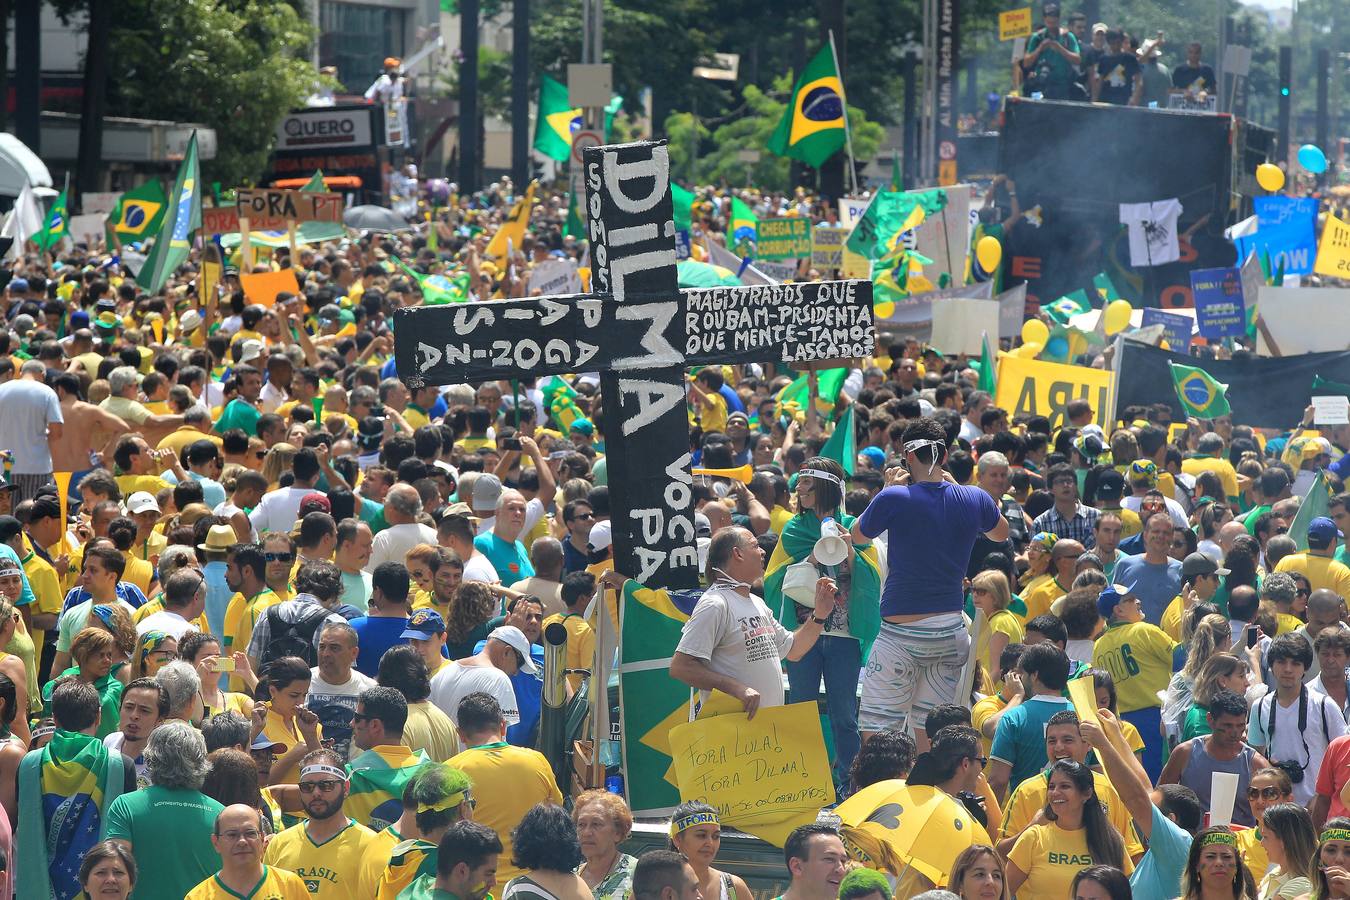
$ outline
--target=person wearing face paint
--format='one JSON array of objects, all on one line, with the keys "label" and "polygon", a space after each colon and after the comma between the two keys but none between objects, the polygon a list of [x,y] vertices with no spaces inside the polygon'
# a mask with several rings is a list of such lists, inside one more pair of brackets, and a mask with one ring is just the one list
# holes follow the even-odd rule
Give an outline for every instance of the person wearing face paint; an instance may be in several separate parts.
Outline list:
[{"label": "person wearing face paint", "polygon": [[491,900],[491,892],[496,883],[495,871],[502,848],[501,841],[490,828],[471,821],[461,821],[449,826],[440,842],[437,861],[435,889],[431,895],[431,900]]},{"label": "person wearing face paint", "polygon": [[919,726],[934,707],[956,701],[963,669],[969,656],[970,636],[963,617],[965,571],[977,537],[982,534],[990,541],[1001,542],[1008,537],[1009,527],[991,496],[981,488],[958,485],[942,468],[947,456],[946,431],[936,419],[925,418],[909,423],[902,437],[907,470],[893,472],[890,485],[877,494],[850,530],[855,545],[867,546],[884,532],[887,536],[889,570],[881,595],[882,624],[864,673],[859,727],[865,736],[889,726],[910,730],[923,751],[928,743]]},{"label": "person wearing face paint", "polygon": [[1191,788],[1207,808],[1210,802],[1213,773],[1224,772],[1237,775],[1238,783],[1232,821],[1239,826],[1250,827],[1256,824],[1249,799],[1248,789],[1256,772],[1271,766],[1267,759],[1245,742],[1248,710],[1245,699],[1231,691],[1221,690],[1213,696],[1207,718],[1212,733],[1178,745],[1171,753],[1165,767],[1157,780],[1157,785],[1181,784]]},{"label": "person wearing face paint", "polygon": [[1257,893],[1254,879],[1239,855],[1235,837],[1224,825],[1203,829],[1196,836],[1191,846],[1186,868],[1183,874],[1181,900],[1255,900]]},{"label": "person wearing face paint", "polygon": [[670,847],[684,857],[692,868],[697,879],[697,887],[704,900],[751,900],[753,894],[740,876],[721,871],[713,867],[721,842],[721,828],[719,815],[713,807],[705,803],[694,801],[681,804],[673,811],[670,826]]},{"label": "person wearing face paint", "polygon": [[301,761],[298,787],[307,820],[277,833],[268,844],[264,856],[266,865],[294,872],[304,880],[311,897],[333,900],[355,896],[363,850],[375,834],[372,830],[350,818],[344,813],[344,804],[350,788],[343,758],[332,750],[322,749],[308,753]]}]

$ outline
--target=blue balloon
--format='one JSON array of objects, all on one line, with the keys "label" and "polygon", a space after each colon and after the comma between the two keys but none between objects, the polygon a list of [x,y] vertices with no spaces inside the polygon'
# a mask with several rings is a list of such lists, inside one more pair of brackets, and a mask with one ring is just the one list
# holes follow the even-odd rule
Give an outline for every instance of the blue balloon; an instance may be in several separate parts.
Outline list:
[{"label": "blue balloon", "polygon": [[1313,144],[1305,144],[1298,149],[1297,158],[1301,166],[1310,173],[1321,174],[1327,170],[1327,159],[1322,150]]},{"label": "blue balloon", "polygon": [[1044,350],[1044,355],[1048,357],[1056,358],[1067,357],[1069,350],[1069,345],[1067,339],[1063,337],[1053,337],[1048,341]]}]

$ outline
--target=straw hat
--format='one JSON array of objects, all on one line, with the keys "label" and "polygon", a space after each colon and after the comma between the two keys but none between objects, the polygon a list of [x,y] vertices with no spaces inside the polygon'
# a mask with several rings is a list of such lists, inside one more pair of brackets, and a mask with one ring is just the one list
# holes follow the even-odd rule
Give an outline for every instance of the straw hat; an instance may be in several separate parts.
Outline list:
[{"label": "straw hat", "polygon": [[218,524],[211,527],[204,543],[197,545],[198,549],[207,552],[225,552],[239,542],[233,527],[228,524]]}]

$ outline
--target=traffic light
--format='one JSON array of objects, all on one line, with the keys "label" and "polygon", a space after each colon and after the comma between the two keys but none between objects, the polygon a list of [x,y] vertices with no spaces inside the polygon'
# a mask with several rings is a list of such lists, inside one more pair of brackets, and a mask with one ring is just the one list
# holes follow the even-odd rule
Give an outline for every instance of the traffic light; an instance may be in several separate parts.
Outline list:
[{"label": "traffic light", "polygon": [[1278,80],[1279,84],[1277,138],[1278,143],[1277,156],[1278,161],[1288,161],[1291,138],[1292,47],[1282,45],[1279,49],[1278,62]]}]

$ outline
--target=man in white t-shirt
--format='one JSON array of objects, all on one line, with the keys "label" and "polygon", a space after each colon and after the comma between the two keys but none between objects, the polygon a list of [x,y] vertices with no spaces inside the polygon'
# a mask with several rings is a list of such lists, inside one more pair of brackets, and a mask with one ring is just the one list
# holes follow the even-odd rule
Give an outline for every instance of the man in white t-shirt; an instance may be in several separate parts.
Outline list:
[{"label": "man in white t-shirt", "polygon": [[419,544],[437,544],[436,531],[417,521],[422,512],[421,498],[416,489],[410,485],[399,483],[390,488],[384,500],[384,515],[390,527],[383,530],[374,538],[369,559],[365,566],[365,571],[372,572],[383,562],[404,563],[407,552]]},{"label": "man in white t-shirt", "polygon": [[20,377],[0,385],[0,437],[13,455],[11,476],[18,489],[15,504],[35,496],[38,489],[52,480],[53,464],[49,441],[59,441],[63,433],[64,417],[56,392],[44,383],[45,365],[37,360],[27,360],[20,369]]},{"label": "man in white t-shirt", "polygon": [[794,631],[788,631],[750,587],[764,575],[764,552],[748,529],[728,526],[713,536],[708,553],[708,575],[712,584],[699,599],[689,620],[685,624],[670,667],[671,676],[699,690],[704,702],[715,688],[738,699],[751,718],[760,706],[779,706],[785,702],[780,659],[799,660],[814,644],[835,605],[837,586],[829,577],[817,581],[813,615]]},{"label": "man in white t-shirt", "polygon": [[431,702],[458,724],[457,715],[459,703],[465,696],[480,691],[490,694],[499,703],[508,727],[520,721],[519,707],[510,676],[521,670],[533,675],[540,673],[532,659],[529,642],[518,627],[506,625],[493,630],[480,653],[446,665],[431,681]]},{"label": "man in white t-shirt", "polygon": [[463,562],[463,581],[475,581],[491,584],[501,583],[496,570],[489,559],[474,546],[475,527],[470,517],[457,513],[451,513],[442,517],[438,524],[437,531],[439,542],[456,553]]},{"label": "man in white t-shirt", "polygon": [[198,630],[193,621],[204,613],[206,598],[206,586],[203,576],[193,569],[182,569],[170,576],[164,586],[163,609],[149,615],[137,623],[137,635],[142,636],[151,631],[159,631],[171,636],[178,642],[186,632]]},{"label": "man in white t-shirt", "polygon": [[334,740],[333,749],[345,759],[353,759],[360,751],[352,741],[353,719],[360,693],[376,685],[376,681],[353,668],[359,652],[357,633],[349,624],[330,621],[322,625],[316,639],[318,665],[311,670],[312,677],[305,705],[318,716],[324,737]]},{"label": "man in white t-shirt", "polygon": [[1273,639],[1267,652],[1271,673],[1275,681],[1275,690],[1253,705],[1249,717],[1248,742],[1272,762],[1292,763],[1302,768],[1305,777],[1293,785],[1294,802],[1305,806],[1312,800],[1323,757],[1331,741],[1345,733],[1346,724],[1338,704],[1321,693],[1309,690],[1303,680],[1313,658],[1313,653],[1306,640],[1293,634],[1284,634]]},{"label": "man in white t-shirt", "polygon": [[267,492],[248,517],[255,531],[260,536],[267,532],[290,532],[296,523],[301,502],[306,495],[314,491],[321,471],[318,458],[313,448],[303,448],[297,451],[292,461],[293,482],[291,486]]}]

